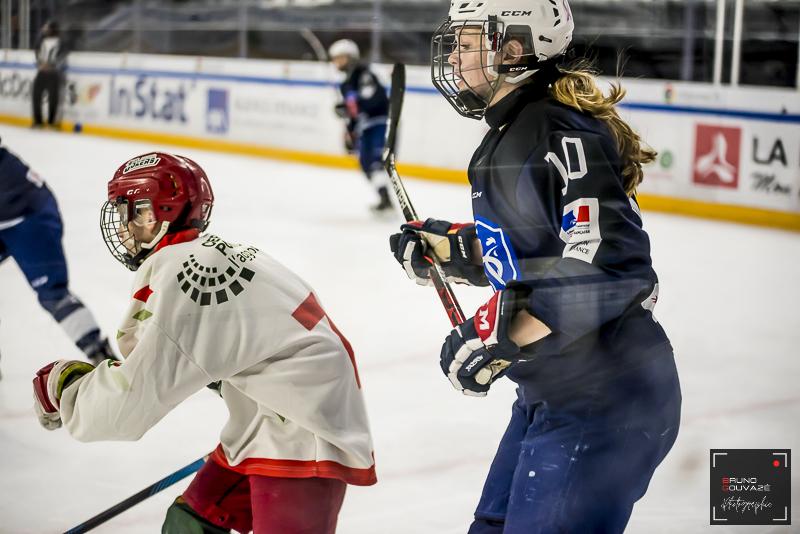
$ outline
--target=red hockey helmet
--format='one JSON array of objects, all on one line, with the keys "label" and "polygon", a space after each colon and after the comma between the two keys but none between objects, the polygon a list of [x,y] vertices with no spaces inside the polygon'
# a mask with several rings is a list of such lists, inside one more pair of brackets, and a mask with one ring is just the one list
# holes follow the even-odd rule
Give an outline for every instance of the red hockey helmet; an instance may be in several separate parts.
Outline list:
[{"label": "red hockey helmet", "polygon": [[193,228],[203,232],[209,223],[214,197],[207,175],[197,163],[186,157],[158,152],[138,156],[129,160],[119,167],[108,185],[108,201],[104,204],[101,214],[101,229],[104,240],[113,256],[131,270],[136,270],[166,234]]}]

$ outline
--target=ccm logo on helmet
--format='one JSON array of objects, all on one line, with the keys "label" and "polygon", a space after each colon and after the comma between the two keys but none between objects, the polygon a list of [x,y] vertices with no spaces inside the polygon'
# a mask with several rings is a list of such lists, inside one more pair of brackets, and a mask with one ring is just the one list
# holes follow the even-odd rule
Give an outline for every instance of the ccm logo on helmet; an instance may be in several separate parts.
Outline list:
[{"label": "ccm logo on helmet", "polygon": [[140,189],[138,188],[134,189],[130,189],[126,191],[126,195],[130,195],[137,194],[140,192]]},{"label": "ccm logo on helmet", "polygon": [[532,11],[511,10],[509,11],[503,11],[501,12],[501,16],[530,16],[532,13]]}]

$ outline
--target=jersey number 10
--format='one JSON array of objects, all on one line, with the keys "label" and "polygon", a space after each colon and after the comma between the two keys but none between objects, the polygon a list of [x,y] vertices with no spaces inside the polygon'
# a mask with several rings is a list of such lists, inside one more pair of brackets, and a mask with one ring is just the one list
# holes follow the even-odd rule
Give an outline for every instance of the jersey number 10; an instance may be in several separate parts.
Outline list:
[{"label": "jersey number 10", "polygon": [[543,159],[553,164],[559,173],[564,182],[564,186],[561,191],[563,196],[566,194],[570,180],[581,179],[587,172],[587,168],[585,154],[580,138],[563,137],[561,142],[566,164],[560,160],[558,156],[552,152],[548,152]]}]

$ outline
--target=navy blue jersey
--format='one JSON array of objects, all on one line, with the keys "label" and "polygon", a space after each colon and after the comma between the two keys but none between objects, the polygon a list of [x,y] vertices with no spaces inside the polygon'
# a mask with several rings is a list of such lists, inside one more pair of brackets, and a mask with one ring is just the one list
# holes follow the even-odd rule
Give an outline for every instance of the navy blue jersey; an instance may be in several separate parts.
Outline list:
[{"label": "navy blue jersey", "polygon": [[[508,372],[512,380],[554,387],[571,377],[584,384],[616,365],[631,365],[626,355],[669,341],[650,313],[657,297],[657,277],[651,266],[649,238],[643,229],[638,205],[624,191],[621,163],[614,139],[603,122],[558,103],[548,95],[546,88],[531,84],[518,89],[487,110],[486,121],[491,128],[471,160],[469,171],[476,228],[481,244],[486,275],[496,290],[513,283],[531,287],[528,310],[551,328],[553,334],[523,350],[532,360],[517,365]],[[574,356],[543,364],[542,358],[566,355]]]},{"label": "navy blue jersey", "polygon": [[49,191],[44,184],[43,180],[34,172],[18,157],[4,147],[0,147],[0,222],[7,221],[32,213],[40,207],[50,196]]},{"label": "navy blue jersey", "polygon": [[368,66],[359,63],[349,70],[345,80],[340,86],[340,90],[345,103],[350,120],[348,124],[348,130],[360,133],[368,128],[386,123],[389,105],[386,90],[375,75],[369,70]]}]

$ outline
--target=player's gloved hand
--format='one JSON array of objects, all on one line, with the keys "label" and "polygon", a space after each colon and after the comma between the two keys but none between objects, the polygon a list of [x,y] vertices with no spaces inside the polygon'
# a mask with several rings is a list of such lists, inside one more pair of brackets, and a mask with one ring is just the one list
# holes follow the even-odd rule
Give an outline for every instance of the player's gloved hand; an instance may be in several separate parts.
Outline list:
[{"label": "player's gloved hand", "polygon": [[474,316],[452,330],[442,346],[440,357],[441,369],[456,389],[469,396],[485,396],[493,382],[505,374],[510,365],[520,360],[520,348],[509,337],[509,329],[513,318],[524,306],[526,300],[521,293],[513,289],[507,289],[496,292],[488,302],[479,308]]},{"label": "player's gloved hand", "polygon": [[421,285],[431,285],[429,270],[432,263],[431,254],[435,255],[444,271],[448,282],[482,286],[488,285],[488,280],[485,275],[483,267],[472,252],[472,243],[477,237],[474,224],[453,224],[445,220],[428,219],[424,221],[414,221],[401,225],[401,232],[390,236],[390,248],[395,257],[405,270],[409,278]]},{"label": "player's gloved hand", "polygon": [[48,430],[55,430],[62,425],[60,414],[60,401],[63,390],[80,377],[94,370],[94,366],[87,362],[72,360],[59,360],[49,364],[38,371],[33,381],[34,397],[34,410],[42,426]]},{"label": "player's gloved hand", "polygon": [[340,102],[334,105],[334,111],[338,118],[348,118],[347,108],[345,103],[344,102]]},{"label": "player's gloved hand", "polygon": [[356,137],[354,133],[350,131],[344,131],[344,148],[348,154],[352,154],[356,152]]}]

